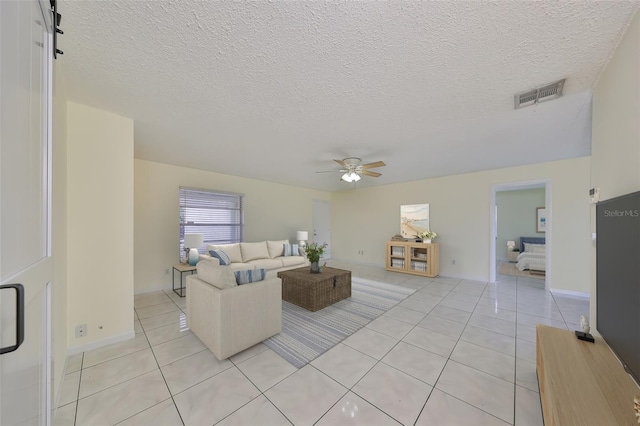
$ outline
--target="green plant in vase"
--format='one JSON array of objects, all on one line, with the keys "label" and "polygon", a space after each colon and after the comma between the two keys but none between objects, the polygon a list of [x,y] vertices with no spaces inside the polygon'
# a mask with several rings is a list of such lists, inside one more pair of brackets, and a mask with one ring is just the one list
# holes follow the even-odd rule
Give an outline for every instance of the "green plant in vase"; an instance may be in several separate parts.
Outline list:
[{"label": "green plant in vase", "polygon": [[435,232],[428,230],[420,232],[416,235],[416,236],[421,239],[425,242],[430,242],[438,236]]},{"label": "green plant in vase", "polygon": [[319,273],[320,271],[319,261],[328,245],[327,243],[320,244],[313,242],[307,245],[304,249],[306,256],[311,263],[311,273]]}]

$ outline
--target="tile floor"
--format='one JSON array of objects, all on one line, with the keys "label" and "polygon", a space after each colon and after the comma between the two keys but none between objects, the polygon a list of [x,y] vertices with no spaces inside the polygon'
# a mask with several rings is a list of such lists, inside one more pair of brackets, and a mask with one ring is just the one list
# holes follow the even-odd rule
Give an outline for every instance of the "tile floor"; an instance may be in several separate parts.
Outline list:
[{"label": "tile floor", "polygon": [[186,327],[185,300],[169,291],[135,295],[135,339],[70,357],[63,383],[55,425],[388,425],[543,425],[535,366],[535,324],[540,323],[577,330],[580,314],[588,314],[589,300],[552,294],[543,289],[543,280],[500,275],[496,285],[442,277],[431,279],[386,271],[376,268],[330,262],[332,266],[353,270],[353,275],[417,289],[413,295],[306,366],[298,370],[261,343],[224,361],[219,361]]}]

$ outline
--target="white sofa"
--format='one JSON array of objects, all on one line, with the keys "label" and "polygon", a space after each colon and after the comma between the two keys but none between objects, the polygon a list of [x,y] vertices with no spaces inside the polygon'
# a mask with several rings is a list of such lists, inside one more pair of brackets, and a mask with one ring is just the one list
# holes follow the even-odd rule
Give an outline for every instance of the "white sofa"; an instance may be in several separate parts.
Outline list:
[{"label": "white sofa", "polygon": [[[218,249],[223,251],[229,258],[231,262],[228,266],[232,271],[251,269],[266,269],[267,273],[267,278],[272,278],[277,276],[277,272],[311,265],[306,257],[301,255],[287,256],[284,255],[284,245],[289,244],[289,240],[277,240],[275,241],[267,241],[246,243],[246,242],[222,245],[207,245],[207,253],[200,255],[200,259],[204,259],[211,260],[210,251]],[[218,262],[218,259],[214,258],[212,259]]]},{"label": "white sofa", "polygon": [[205,259],[197,263],[197,275],[188,276],[186,280],[187,325],[196,336],[210,349],[219,360],[223,360],[280,332],[282,328],[282,288],[281,279],[277,277],[249,284],[237,285],[233,271],[228,266],[219,266],[215,259]]}]

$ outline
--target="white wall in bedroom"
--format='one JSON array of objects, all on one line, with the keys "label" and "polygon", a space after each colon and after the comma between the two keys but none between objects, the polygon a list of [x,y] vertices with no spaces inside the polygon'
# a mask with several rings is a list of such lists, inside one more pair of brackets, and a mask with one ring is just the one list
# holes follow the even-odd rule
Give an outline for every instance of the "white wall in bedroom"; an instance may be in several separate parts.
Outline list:
[{"label": "white wall in bedroom", "polygon": [[545,192],[544,188],[533,188],[531,189],[526,189],[502,191],[496,192],[496,203],[498,210],[496,250],[496,259],[506,261],[507,257],[507,251],[506,242],[510,240],[515,241],[518,248],[520,246],[519,238],[523,236],[530,237],[544,237],[545,233],[537,233],[536,224],[536,208],[545,206]]},{"label": "white wall in bedroom", "polygon": [[[296,242],[296,230],[306,230],[312,235],[312,200],[330,200],[330,194],[326,192],[211,172],[135,159],[135,238],[135,293],[143,293],[163,289],[170,289],[172,284],[172,265],[179,262],[179,218],[178,195],[180,186],[240,193],[244,193],[244,240],[248,242],[270,240],[288,239],[292,242]],[[169,275],[164,274],[169,269]]]},{"label": "white wall in bedroom", "polygon": [[[385,242],[400,231],[400,204],[430,203],[430,226],[439,236],[441,262],[440,275],[488,281],[490,268],[490,219],[492,186],[515,182],[550,180],[553,236],[549,276],[551,288],[589,293],[590,272],[588,266],[590,245],[589,222],[589,199],[588,194],[590,157],[573,159],[424,180],[332,193],[332,258],[380,266],[384,265]],[[359,255],[358,250],[364,250],[364,255]]]}]

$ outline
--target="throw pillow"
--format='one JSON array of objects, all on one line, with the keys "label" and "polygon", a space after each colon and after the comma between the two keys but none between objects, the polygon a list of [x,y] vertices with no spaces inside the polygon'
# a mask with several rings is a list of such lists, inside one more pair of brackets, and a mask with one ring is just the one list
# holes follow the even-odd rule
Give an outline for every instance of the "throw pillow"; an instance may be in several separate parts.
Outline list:
[{"label": "throw pillow", "polygon": [[207,252],[213,250],[222,250],[229,256],[231,263],[242,263],[243,261],[239,243],[232,243],[234,244],[212,245],[207,245]]},{"label": "throw pillow", "polygon": [[283,250],[284,256],[299,256],[299,253],[298,244],[283,244]]},{"label": "throw pillow", "polygon": [[270,258],[274,258],[278,257],[283,256],[283,244],[289,244],[289,240],[279,240],[275,241],[267,241],[267,245]]},{"label": "throw pillow", "polygon": [[223,251],[219,249],[215,249],[217,250],[210,250],[209,253],[212,257],[218,258],[221,266],[226,266],[230,264],[231,262],[229,256]]},{"label": "throw pillow", "polygon": [[230,268],[217,265],[213,260],[204,260],[197,263],[197,278],[219,289],[224,289],[234,287],[237,285],[235,278]]},{"label": "throw pillow", "polygon": [[234,272],[237,284],[241,285],[261,281],[265,279],[266,275],[266,269],[261,268],[259,269],[240,270]]},{"label": "throw pillow", "polygon": [[267,246],[266,241],[250,243],[241,242],[240,245],[242,256],[242,262],[244,263],[248,262],[252,260],[263,259],[270,259],[269,254]]}]

